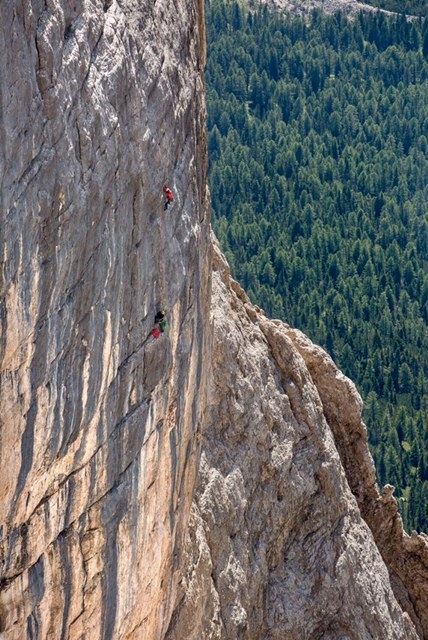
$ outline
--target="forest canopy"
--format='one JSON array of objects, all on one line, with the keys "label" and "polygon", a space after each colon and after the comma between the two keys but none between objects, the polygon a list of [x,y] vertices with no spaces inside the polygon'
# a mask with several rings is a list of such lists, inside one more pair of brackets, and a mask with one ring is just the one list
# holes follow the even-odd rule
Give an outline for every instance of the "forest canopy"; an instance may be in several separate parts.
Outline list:
[{"label": "forest canopy", "polygon": [[428,8],[426,0],[369,0],[368,4],[381,9],[398,13],[406,14],[406,15],[423,17],[428,15]]},{"label": "forest canopy", "polygon": [[209,179],[212,198],[214,227],[234,273],[252,299],[268,313],[302,329],[312,340],[326,348],[341,369],[355,382],[365,402],[365,417],[380,484],[394,484],[406,528],[428,531],[428,425],[427,408],[428,366],[427,349],[428,300],[428,19],[408,21],[404,15],[389,17],[382,13],[362,14],[351,21],[341,14],[327,16],[316,10],[310,20],[272,12],[259,5],[253,10],[244,9],[239,3],[211,0],[206,6],[208,32],[207,98],[208,104]]}]

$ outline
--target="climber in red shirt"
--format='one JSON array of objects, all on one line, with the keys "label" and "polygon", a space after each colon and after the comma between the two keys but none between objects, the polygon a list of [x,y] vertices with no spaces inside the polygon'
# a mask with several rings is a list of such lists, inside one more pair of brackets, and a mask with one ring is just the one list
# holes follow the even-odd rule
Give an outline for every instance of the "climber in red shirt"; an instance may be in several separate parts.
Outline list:
[{"label": "climber in red shirt", "polygon": [[166,201],[164,206],[164,210],[167,210],[171,202],[173,201],[174,197],[172,190],[165,185],[163,187],[163,192],[166,198]]}]

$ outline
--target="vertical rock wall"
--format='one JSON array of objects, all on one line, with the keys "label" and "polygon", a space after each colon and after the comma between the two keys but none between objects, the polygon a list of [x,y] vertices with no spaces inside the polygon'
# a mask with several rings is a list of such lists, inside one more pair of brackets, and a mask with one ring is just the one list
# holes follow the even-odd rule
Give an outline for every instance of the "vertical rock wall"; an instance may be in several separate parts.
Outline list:
[{"label": "vertical rock wall", "polygon": [[[427,637],[427,536],[405,536],[389,490],[379,497],[356,391],[324,353],[298,332],[267,318],[250,304],[219,253],[215,254],[211,305],[211,245],[207,201],[203,85],[201,75],[205,54],[202,0],[4,0],[0,5],[1,284],[0,495],[0,637],[5,639],[178,640],[184,639],[405,640]],[[151,336],[155,314],[160,308],[166,310],[170,329],[157,340]],[[163,211],[162,185],[167,182],[176,194],[172,209]]]},{"label": "vertical rock wall", "polygon": [[[205,407],[205,372],[201,360],[208,352],[205,319],[208,315],[210,287],[203,85],[202,2],[186,0],[171,4],[165,0],[4,0],[0,5],[1,283],[0,636],[10,640],[26,638],[162,638],[170,617],[195,475],[197,434]],[[157,310],[167,310],[169,333],[156,340],[150,335]],[[175,192],[174,206],[164,213],[162,190],[165,181]]]}]

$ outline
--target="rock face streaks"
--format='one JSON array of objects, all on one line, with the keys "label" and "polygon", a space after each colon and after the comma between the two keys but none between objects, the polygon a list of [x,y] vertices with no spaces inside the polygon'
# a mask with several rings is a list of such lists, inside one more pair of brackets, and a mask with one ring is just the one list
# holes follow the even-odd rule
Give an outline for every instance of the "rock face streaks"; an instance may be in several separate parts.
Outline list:
[{"label": "rock face streaks", "polygon": [[[0,4],[1,335],[0,340],[0,637],[9,640],[138,640],[229,639],[346,640],[427,638],[427,536],[405,536],[389,488],[379,497],[361,414],[361,401],[352,384],[337,369],[327,355],[299,332],[263,316],[233,279],[210,234],[206,180],[205,106],[202,73],[205,57],[203,0],[4,0]],[[156,341],[150,334],[158,310],[166,309],[170,330]],[[162,185],[167,182],[176,195],[172,209],[163,211]]]},{"label": "rock face streaks", "polygon": [[[5,1],[0,4],[2,214],[1,227],[1,399],[0,557],[1,565],[0,630],[8,640],[27,638],[161,638],[171,614],[183,537],[194,484],[196,436],[205,407],[205,372],[201,360],[208,355],[207,331],[202,320],[209,314],[209,221],[206,194],[205,114],[201,71],[203,64],[202,4],[192,0],[172,4],[164,0],[89,0]],[[166,308],[170,330],[157,341],[149,336],[157,310]],[[164,213],[162,187],[166,181],[176,194],[173,209]]]}]

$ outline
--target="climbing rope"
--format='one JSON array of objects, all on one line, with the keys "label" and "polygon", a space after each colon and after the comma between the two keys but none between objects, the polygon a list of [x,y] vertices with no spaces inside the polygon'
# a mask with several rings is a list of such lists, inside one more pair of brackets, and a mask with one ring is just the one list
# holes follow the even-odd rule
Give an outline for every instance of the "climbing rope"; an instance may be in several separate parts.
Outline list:
[{"label": "climbing rope", "polygon": [[165,248],[163,226],[163,216],[159,216],[158,220],[159,236],[159,282],[160,304],[160,308],[164,308],[165,304],[165,275],[164,270],[165,252]]}]

